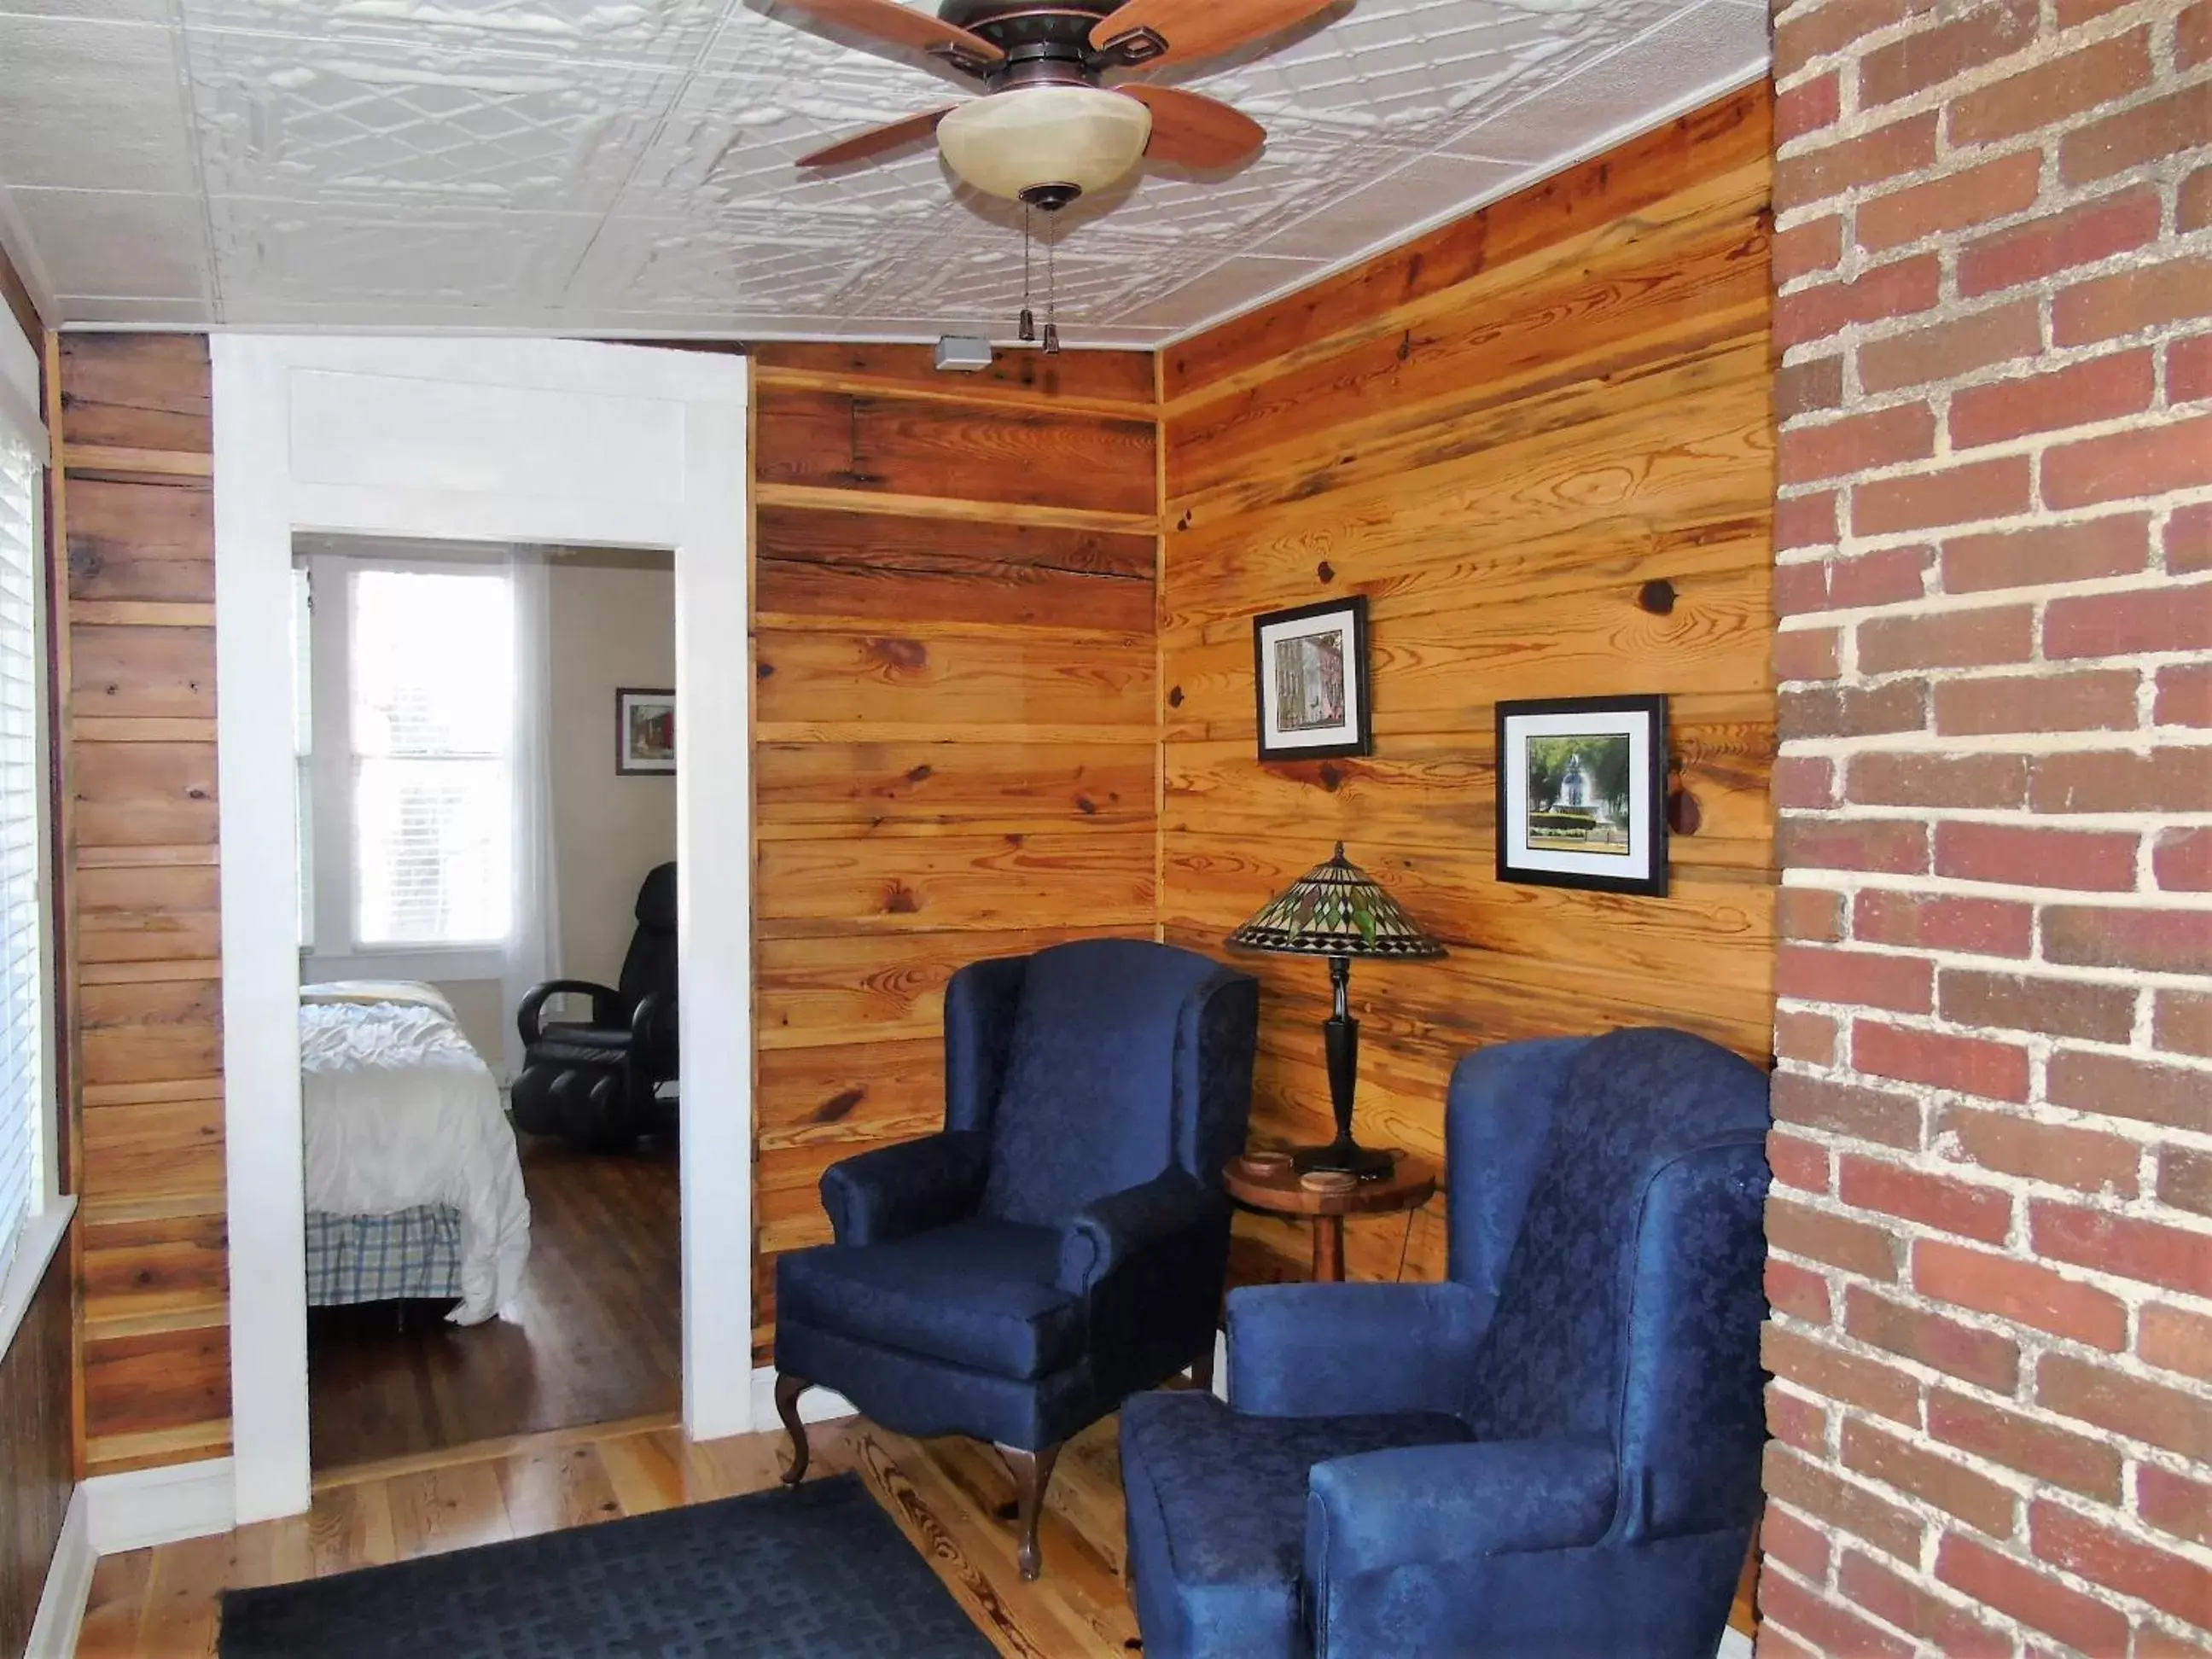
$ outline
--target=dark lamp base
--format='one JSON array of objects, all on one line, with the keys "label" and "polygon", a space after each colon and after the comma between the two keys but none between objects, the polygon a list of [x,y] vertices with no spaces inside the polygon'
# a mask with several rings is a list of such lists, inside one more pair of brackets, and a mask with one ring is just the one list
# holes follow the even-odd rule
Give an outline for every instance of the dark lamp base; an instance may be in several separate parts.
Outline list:
[{"label": "dark lamp base", "polygon": [[1363,1180],[1384,1179],[1393,1172],[1397,1161],[1396,1153],[1361,1147],[1347,1140],[1324,1146],[1292,1149],[1293,1168],[1301,1174],[1314,1171],[1340,1171],[1353,1175]]}]

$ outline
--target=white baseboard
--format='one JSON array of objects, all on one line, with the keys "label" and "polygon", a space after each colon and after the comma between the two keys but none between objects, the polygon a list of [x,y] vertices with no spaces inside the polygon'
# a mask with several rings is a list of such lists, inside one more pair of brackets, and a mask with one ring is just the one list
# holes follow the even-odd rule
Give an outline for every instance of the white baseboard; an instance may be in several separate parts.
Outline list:
[{"label": "white baseboard", "polygon": [[88,1517],[89,1505],[84,1486],[73,1488],[63,1526],[48,1567],[24,1659],[72,1659],[85,1614],[97,1553],[91,1545]]},{"label": "white baseboard", "polygon": [[183,1464],[89,1477],[79,1489],[86,1502],[88,1540],[95,1554],[105,1555],[226,1532],[235,1527],[237,1510],[234,1459],[226,1456]]},{"label": "white baseboard", "polygon": [[1730,1626],[1725,1630],[1717,1651],[1716,1659],[1753,1659],[1754,1649],[1752,1638],[1741,1631]]},{"label": "white baseboard", "polygon": [[[754,1369],[751,1380],[751,1425],[756,1431],[781,1427],[781,1419],[775,1407],[775,1390],[778,1372],[770,1365]],[[802,1421],[809,1424],[833,1420],[858,1414],[855,1407],[844,1396],[825,1388],[817,1386],[810,1388],[800,1398],[799,1412]]]}]

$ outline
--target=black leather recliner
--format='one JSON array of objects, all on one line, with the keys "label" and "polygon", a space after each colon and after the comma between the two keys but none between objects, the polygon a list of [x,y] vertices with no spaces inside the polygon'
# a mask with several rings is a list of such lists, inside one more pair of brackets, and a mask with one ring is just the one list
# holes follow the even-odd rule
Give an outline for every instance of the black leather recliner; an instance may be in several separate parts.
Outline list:
[{"label": "black leather recliner", "polygon": [[[678,1078],[678,1018],[677,866],[672,861],[653,868],[642,883],[634,910],[638,924],[615,988],[577,980],[557,980],[536,986],[523,1000],[517,1015],[526,1060],[512,1090],[513,1121],[526,1133],[559,1135],[589,1151],[615,1151],[644,1134],[673,1127],[674,1107],[655,1098],[659,1085]],[[592,1010],[587,1022],[543,1021],[545,1005],[556,995],[588,996]]]}]

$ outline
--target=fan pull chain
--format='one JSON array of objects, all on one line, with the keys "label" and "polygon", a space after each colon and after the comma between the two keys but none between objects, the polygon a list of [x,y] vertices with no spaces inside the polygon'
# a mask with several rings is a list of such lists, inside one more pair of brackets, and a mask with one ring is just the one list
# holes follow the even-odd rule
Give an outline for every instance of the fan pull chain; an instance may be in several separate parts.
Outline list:
[{"label": "fan pull chain", "polygon": [[1024,248],[1024,278],[1023,303],[1018,319],[1018,338],[1024,343],[1034,343],[1037,337],[1034,313],[1031,306],[1032,210],[1024,204],[1023,222]]},{"label": "fan pull chain", "polygon": [[1043,331],[1042,350],[1045,355],[1060,355],[1060,344],[1056,319],[1056,239],[1052,222],[1048,220],[1046,235],[1047,266],[1047,292],[1046,300],[1047,319]]}]

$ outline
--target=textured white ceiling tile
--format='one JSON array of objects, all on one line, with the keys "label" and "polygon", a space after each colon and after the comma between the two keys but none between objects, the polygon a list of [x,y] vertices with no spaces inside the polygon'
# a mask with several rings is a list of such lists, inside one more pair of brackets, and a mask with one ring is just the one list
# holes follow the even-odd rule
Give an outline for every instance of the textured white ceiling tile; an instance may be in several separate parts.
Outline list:
[{"label": "textured white ceiling tile", "polygon": [[487,210],[401,207],[333,213],[326,204],[223,197],[211,203],[210,219],[227,322],[253,322],[262,304],[282,301],[327,303],[361,301],[464,307],[484,320],[556,305],[599,222],[593,216]]},{"label": "textured white ceiling tile", "polygon": [[[973,83],[920,57],[884,58],[776,0],[0,0],[0,183],[146,187],[145,195],[29,190],[23,216],[58,291],[106,322],[131,298],[210,297],[230,325],[713,331],[820,337],[922,337],[947,330],[1006,336],[1023,295],[1021,210],[959,186],[929,145],[834,173],[800,173],[798,157],[854,131],[969,96]],[[1144,344],[1204,325],[1472,205],[1759,67],[1766,46],[1762,0],[1347,0],[1288,33],[1167,78],[1239,104],[1268,128],[1266,151],[1240,168],[1204,176],[1153,164],[1054,221],[1060,319],[1069,339]],[[161,27],[104,32],[131,49],[87,58],[88,15],[162,20]]]},{"label": "textured white ceiling tile", "polygon": [[694,67],[701,76],[747,80],[783,96],[799,96],[805,85],[793,77],[832,72],[876,83],[894,101],[903,87],[917,84],[963,96],[977,91],[976,82],[918,52],[886,56],[871,49],[865,37],[839,30],[794,6],[770,4],[768,0],[730,0],[720,27]]},{"label": "textured white ceiling tile", "polygon": [[[588,312],[630,308],[696,317],[742,314],[787,316],[797,328],[862,315],[908,330],[943,332],[976,324],[1011,325],[1023,302],[1020,252],[996,232],[965,240],[927,228],[879,224],[861,246],[825,240],[818,225],[811,238],[794,240],[745,214],[703,229],[695,222],[610,219],[596,240],[570,292],[570,302]],[[1068,249],[1054,257],[1062,322],[1117,323],[1133,276],[1127,262],[1109,253],[1085,256]],[[1042,256],[1036,263],[1036,309],[1043,314],[1046,264]]]},{"label": "textured white ceiling tile", "polygon": [[828,173],[802,173],[794,165],[799,157],[853,131],[957,100],[957,93],[921,71],[894,72],[888,82],[871,77],[860,66],[867,61],[848,56],[827,68],[792,67],[781,85],[726,76],[696,76],[675,99],[660,129],[641,153],[619,213],[688,216],[742,204],[776,202],[802,212],[845,212],[864,220],[931,213],[944,206],[952,185],[932,144],[913,145],[872,165],[854,165]]},{"label": "textured white ceiling tile", "polygon": [[1200,75],[1189,84],[1234,102],[1268,125],[1340,126],[1367,131],[1403,146],[1428,148],[1572,71],[1683,9],[1692,0],[1559,0],[1517,4],[1510,0],[1388,0],[1368,4],[1291,46],[1226,71]]},{"label": "textured white ceiling tile", "polygon": [[1323,259],[1341,258],[1346,252],[1403,238],[1409,228],[1443,216],[1451,216],[1495,195],[1524,171],[1519,164],[1444,155],[1417,156],[1370,186],[1262,238],[1253,245],[1253,252]]},{"label": "textured white ceiling tile", "polygon": [[187,27],[262,31],[343,45],[384,42],[418,53],[428,68],[447,67],[477,52],[526,53],[541,58],[689,66],[711,40],[729,0],[178,0]]},{"label": "textured white ceiling tile", "polygon": [[1237,258],[1179,285],[1167,294],[1126,313],[1116,320],[1127,325],[1158,327],[1177,334],[1214,318],[1231,315],[1250,307],[1271,295],[1302,284],[1320,274],[1325,267],[1318,261],[1249,256]]},{"label": "textured white ceiling tile", "polygon": [[659,66],[552,63],[529,56],[479,52],[443,58],[387,42],[324,43],[228,31],[191,31],[190,62],[207,187],[211,194],[331,198],[341,202],[406,199],[546,210],[604,211],[611,202],[681,80],[681,72]]},{"label": "textured white ceiling tile", "polygon": [[0,0],[0,14],[106,21],[167,22],[172,19],[168,0]]},{"label": "textured white ceiling tile", "polygon": [[161,325],[188,329],[209,327],[217,321],[211,302],[203,300],[64,295],[58,301],[70,321],[81,324]]},{"label": "textured white ceiling tile", "polygon": [[1535,161],[1554,161],[1587,151],[1601,139],[1649,125],[1658,116],[1686,107],[1716,88],[1754,79],[1768,62],[1765,18],[1742,7],[1709,0],[1545,94],[1463,136],[1455,148],[1482,155]]},{"label": "textured white ceiling tile", "polygon": [[201,299],[210,295],[204,205],[198,197],[15,188],[10,195],[58,295]]},{"label": "textured white ceiling tile", "polygon": [[197,188],[172,33],[166,27],[0,15],[0,177],[13,185],[187,193]]}]

